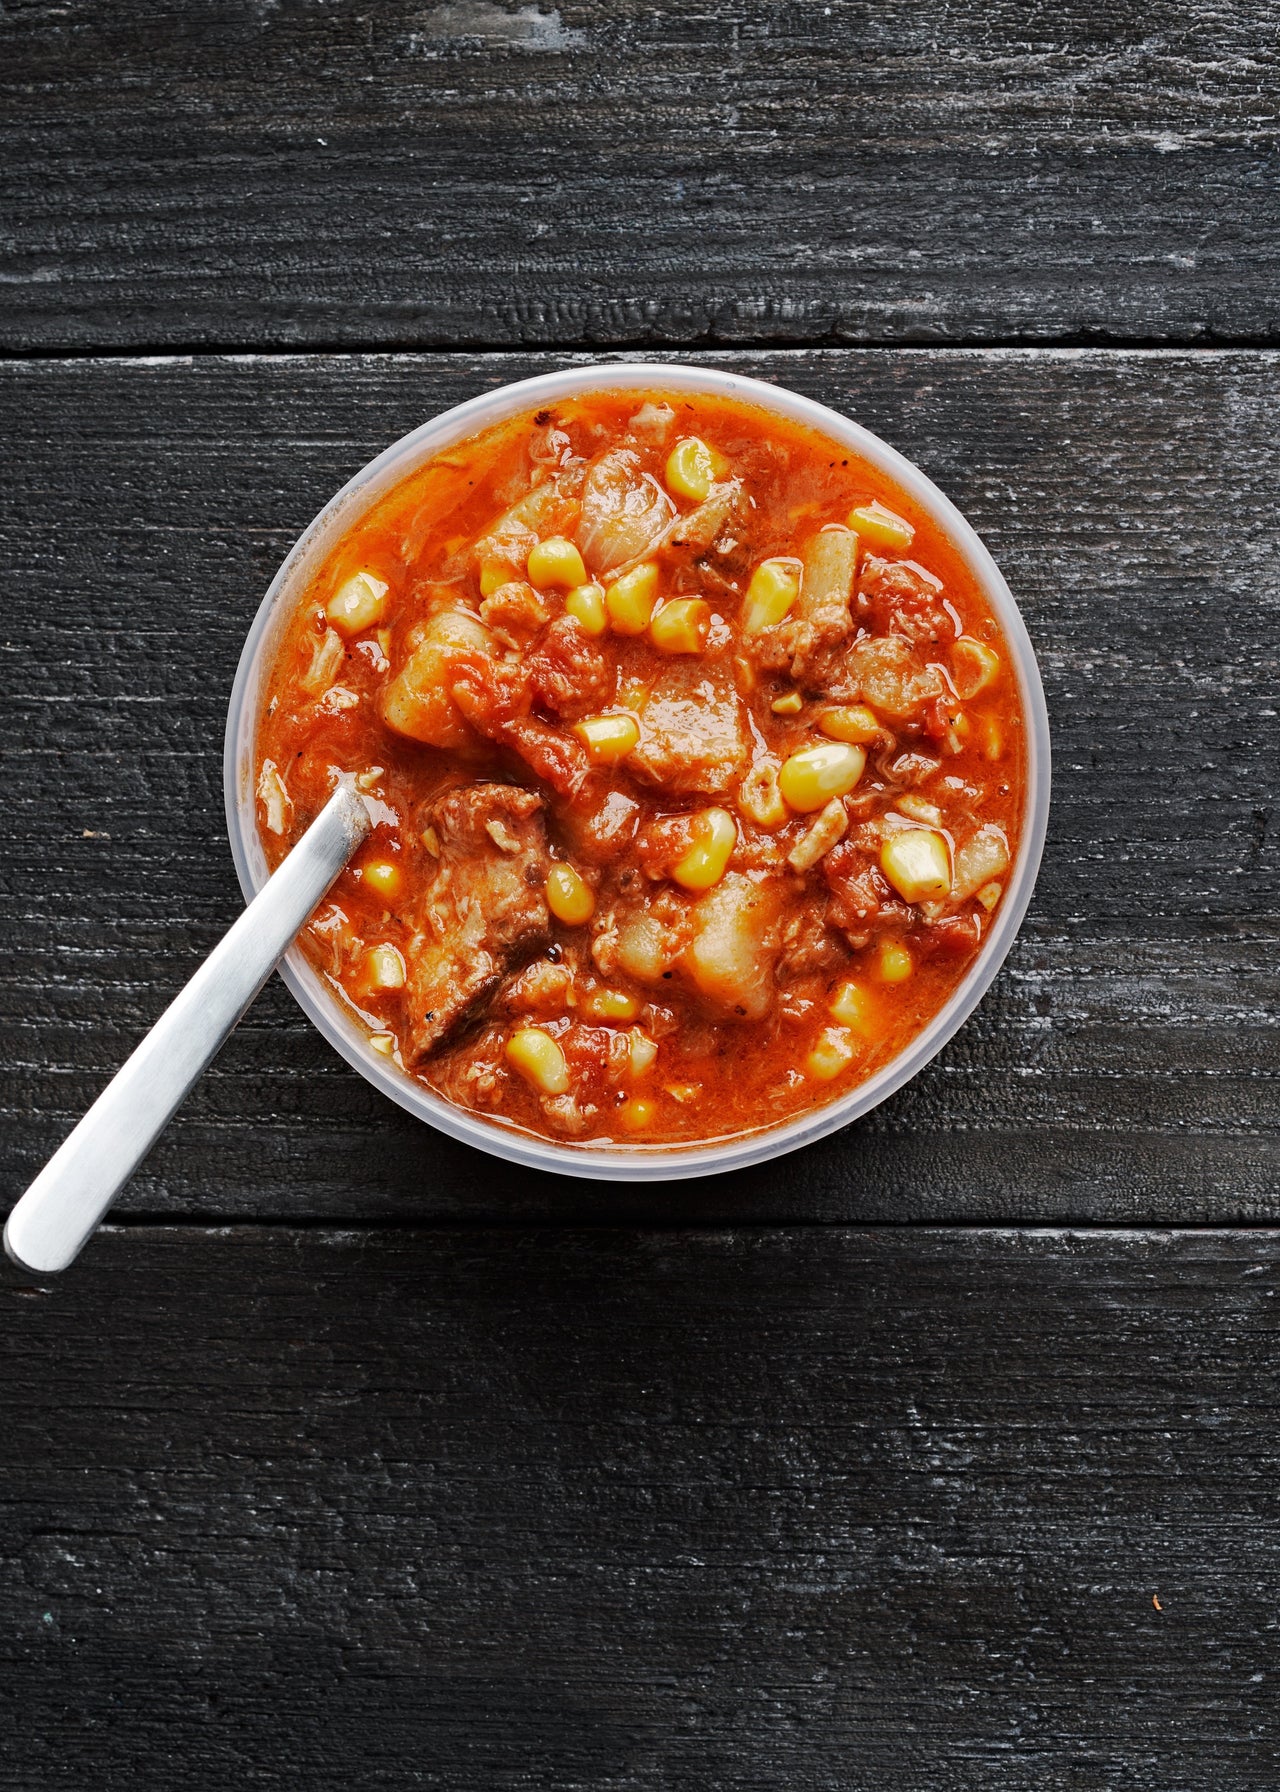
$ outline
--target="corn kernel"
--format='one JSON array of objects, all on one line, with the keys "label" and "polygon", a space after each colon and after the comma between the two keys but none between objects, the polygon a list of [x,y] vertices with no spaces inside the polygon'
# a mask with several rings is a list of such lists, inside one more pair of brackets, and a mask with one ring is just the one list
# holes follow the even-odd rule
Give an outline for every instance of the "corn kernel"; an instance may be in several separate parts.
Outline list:
[{"label": "corn kernel", "polygon": [[783,557],[763,560],[754,571],[744,598],[740,618],[741,633],[750,636],[782,621],[788,613],[799,595],[802,566],[799,560]]},{"label": "corn kernel", "polygon": [[371,948],[367,955],[367,976],[370,987],[375,990],[403,989],[406,979],[405,961],[396,947],[388,943],[382,943]]},{"label": "corn kernel", "polygon": [[849,514],[848,525],[857,532],[862,541],[873,547],[904,553],[909,550],[913,542],[915,532],[912,525],[876,500],[867,505],[855,507]]},{"label": "corn kernel", "polygon": [[655,604],[660,571],[654,562],[642,562],[616,580],[605,589],[605,603],[613,630],[624,635],[640,635],[648,627]]},{"label": "corn kernel", "polygon": [[519,579],[521,575],[518,567],[511,561],[495,559],[488,559],[481,564],[479,580],[482,599],[491,596],[504,585]]},{"label": "corn kernel", "polygon": [[737,842],[737,829],[732,814],[721,808],[709,808],[697,817],[695,842],[671,870],[671,878],[690,891],[705,891],[720,881]]},{"label": "corn kernel", "polygon": [[900,943],[885,941],[879,946],[876,962],[876,974],[880,981],[889,984],[897,984],[905,981],[913,974],[914,962],[908,949]]},{"label": "corn kernel", "polygon": [[763,760],[754,765],[739,789],[739,805],[746,816],[758,826],[769,831],[781,826],[788,818],[789,812],[779,789],[779,768],[772,760]]},{"label": "corn kernel", "polygon": [[855,1042],[847,1029],[840,1027],[828,1027],[823,1029],[806,1060],[806,1067],[811,1077],[821,1081],[831,1081],[847,1068],[855,1056]]},{"label": "corn kernel", "polygon": [[370,1035],[370,1046],[382,1055],[389,1057],[393,1055],[396,1049],[396,1043],[395,1034],[388,1032],[381,1032]]},{"label": "corn kernel", "polygon": [[856,981],[849,979],[840,985],[830,1005],[829,1011],[834,1019],[843,1026],[865,1033],[872,1030],[875,1016],[874,1005],[870,996]]},{"label": "corn kernel", "polygon": [[639,1012],[639,1005],[635,999],[624,992],[602,987],[592,992],[587,996],[583,1005],[585,1013],[591,1018],[603,1021],[633,1020]]},{"label": "corn kernel", "polygon": [[333,595],[326,606],[327,619],[343,634],[349,637],[373,628],[383,617],[389,585],[367,571],[360,571],[345,581]]},{"label": "corn kernel", "polygon": [[365,862],[361,869],[361,882],[388,903],[396,902],[403,890],[403,875],[399,866],[392,861],[376,859]]},{"label": "corn kernel", "polygon": [[994,650],[984,643],[968,636],[962,636],[952,646],[951,653],[953,682],[958,695],[967,701],[994,684],[1001,671],[1001,660]]},{"label": "corn kernel", "polygon": [[802,694],[798,691],[792,691],[773,700],[770,706],[772,713],[783,716],[792,716],[800,713],[803,708],[804,700]]},{"label": "corn kernel", "polygon": [[668,457],[665,469],[666,485],[675,495],[700,503],[707,497],[713,484],[728,472],[728,464],[721,455],[697,437],[687,437],[677,443]]},{"label": "corn kernel", "polygon": [[604,633],[608,625],[608,620],[603,587],[595,582],[588,582],[576,586],[567,593],[565,600],[565,611],[573,617],[589,636],[598,637]]},{"label": "corn kernel", "polygon": [[621,713],[612,713],[587,718],[574,725],[573,731],[586,747],[589,759],[596,765],[614,764],[626,757],[639,741],[639,727],[633,716]]},{"label": "corn kernel", "polygon": [[652,1067],[658,1055],[658,1044],[639,1028],[631,1028],[629,1036],[629,1069],[631,1077],[637,1080],[645,1075]]},{"label": "corn kernel", "polygon": [[539,1028],[522,1028],[512,1034],[505,1047],[505,1055],[513,1067],[531,1087],[547,1095],[561,1095],[569,1090],[569,1076],[564,1053],[556,1040]]},{"label": "corn kernel", "polygon": [[669,655],[700,653],[706,645],[711,617],[710,606],[703,599],[679,599],[662,604],[649,624],[649,636],[655,648]]},{"label": "corn kernel", "polygon": [[863,774],[866,758],[865,749],[844,743],[830,742],[804,748],[791,755],[783,765],[779,774],[779,786],[782,796],[791,808],[801,813],[808,813],[824,807],[831,799],[848,794],[855,786]]},{"label": "corn kernel", "polygon": [[551,866],[546,878],[546,897],[551,913],[559,920],[568,926],[580,926],[590,920],[595,908],[595,897],[590,887],[573,866],[563,862],[557,862]]},{"label": "corn kernel", "polygon": [[656,1116],[656,1108],[654,1103],[644,1098],[633,1098],[622,1104],[618,1111],[618,1118],[624,1129],[631,1132],[643,1131],[652,1124]]},{"label": "corn kernel", "polygon": [[990,881],[976,892],[976,899],[987,912],[992,912],[1000,901],[1003,891],[1003,885],[998,881]]},{"label": "corn kernel", "polygon": [[587,572],[581,553],[573,542],[563,537],[552,537],[536,544],[529,552],[526,567],[528,580],[540,589],[558,588],[569,589],[587,582]]},{"label": "corn kernel", "polygon": [[882,724],[868,706],[860,705],[840,706],[823,711],[818,718],[817,725],[820,732],[831,739],[851,744],[868,745],[885,735],[885,731]]},{"label": "corn kernel", "polygon": [[882,844],[880,856],[881,869],[900,896],[910,904],[943,898],[949,894],[951,882],[950,857],[946,841],[940,833],[928,828],[910,828],[893,832]]}]

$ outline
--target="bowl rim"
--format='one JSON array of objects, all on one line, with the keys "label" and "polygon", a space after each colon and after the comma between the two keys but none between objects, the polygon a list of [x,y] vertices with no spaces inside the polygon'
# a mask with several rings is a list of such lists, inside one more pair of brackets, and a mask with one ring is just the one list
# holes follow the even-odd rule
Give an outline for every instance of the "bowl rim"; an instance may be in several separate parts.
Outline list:
[{"label": "bowl rim", "polygon": [[987,992],[1017,936],[1031,899],[1046,837],[1051,777],[1048,715],[1036,657],[1021,613],[989,550],[961,512],[920,468],[864,426],[801,393],[730,370],[661,359],[639,362],[600,359],[502,384],[447,409],[400,437],[362,467],[325,503],[285,556],[249,627],[230,693],[222,772],[228,836],[236,873],[247,902],[269,876],[257,828],[252,766],[263,675],[271,662],[272,635],[281,633],[305,580],[337,537],[378,498],[431,456],[522,411],[582,393],[621,390],[700,393],[737,400],[823,432],[885,472],[941,526],[985,594],[1012,652],[1026,727],[1026,792],[1019,854],[994,925],[972,966],[943,1007],[894,1059],[849,1093],[782,1124],[706,1142],[672,1145],[578,1146],[541,1137],[468,1111],[435,1094],[370,1046],[365,1030],[295,944],[277,968],[295,1000],[331,1046],[381,1093],[443,1133],[514,1164],[578,1178],[626,1182],[678,1180],[746,1168],[812,1144],[859,1119],[909,1082],[954,1036]]}]

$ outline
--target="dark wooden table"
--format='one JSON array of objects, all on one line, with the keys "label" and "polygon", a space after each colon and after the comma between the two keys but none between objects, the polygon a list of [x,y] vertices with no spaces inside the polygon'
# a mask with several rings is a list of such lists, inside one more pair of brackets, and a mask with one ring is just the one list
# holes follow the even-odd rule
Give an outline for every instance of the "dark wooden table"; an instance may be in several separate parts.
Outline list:
[{"label": "dark wooden table", "polygon": [[229,683],[248,620],[285,548],[327,495],[386,441],[464,395],[586,354],[678,355],[784,382],[853,414],[916,458],[976,521],[1010,579],[1039,650],[1056,738],[1056,801],[1044,871],[1022,938],[979,1015],[911,1087],[836,1139],[737,1179],[617,1190],[508,1172],[414,1125],[350,1073],[271,985],[73,1273],[43,1289],[7,1271],[0,1387],[0,1786],[241,1787],[904,1792],[1231,1792],[1280,1784],[1280,1449],[1277,777],[1280,773],[1280,168],[1276,0],[1210,11],[906,0],[681,8],[480,0],[357,8],[315,0],[165,0],[144,10],[17,0],[0,11],[0,530],[3,576],[4,1197],[13,1198],[238,910],[220,803],[220,741]]}]

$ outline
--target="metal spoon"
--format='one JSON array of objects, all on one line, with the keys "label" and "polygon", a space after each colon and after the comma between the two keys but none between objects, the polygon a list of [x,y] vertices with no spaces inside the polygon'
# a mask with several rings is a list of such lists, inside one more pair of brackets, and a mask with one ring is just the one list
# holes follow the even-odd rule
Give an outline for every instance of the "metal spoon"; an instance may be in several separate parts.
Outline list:
[{"label": "metal spoon", "polygon": [[202,965],[14,1207],[4,1230],[5,1251],[19,1268],[41,1277],[63,1271],[75,1258],[120,1191],[254,999],[308,917],[368,832],[372,822],[364,803],[348,781],[341,784],[307,832]]}]

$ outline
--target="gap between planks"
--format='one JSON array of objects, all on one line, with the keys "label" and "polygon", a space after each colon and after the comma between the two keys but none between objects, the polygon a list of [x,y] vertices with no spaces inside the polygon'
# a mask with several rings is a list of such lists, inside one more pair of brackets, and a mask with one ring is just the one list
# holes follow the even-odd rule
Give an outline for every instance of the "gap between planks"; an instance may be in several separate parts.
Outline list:
[{"label": "gap between planks", "polygon": [[166,1230],[221,1235],[253,1231],[300,1232],[352,1239],[367,1233],[501,1233],[505,1232],[733,1235],[764,1237],[807,1230],[870,1236],[935,1231],[979,1236],[1032,1236],[1043,1239],[1157,1237],[1192,1235],[1273,1235],[1280,1240],[1280,1225],[1272,1220],[1190,1221],[1173,1224],[1061,1222],[977,1222],[961,1218],[927,1217],[865,1221],[808,1217],[770,1222],[710,1218],[643,1220],[575,1215],[570,1222],[459,1215],[417,1218],[395,1215],[373,1215],[355,1222],[316,1216],[267,1215],[212,1221],[207,1214],[122,1213],[98,1229],[103,1235]]},{"label": "gap between planks", "polygon": [[299,345],[269,338],[259,343],[207,341],[28,349],[0,345],[0,365],[110,363],[146,365],[184,364],[207,359],[244,362],[334,359],[423,359],[443,361],[482,356],[512,359],[553,359],[559,355],[617,360],[661,361],[705,352],[739,357],[840,352],[877,352],[906,356],[943,353],[1006,354],[1024,356],[1094,353],[1182,359],[1238,352],[1280,353],[1280,333],[1205,334],[1193,338],[1129,337],[1103,333],[1044,337],[969,337],[899,341],[887,338],[824,336],[746,341],[709,335],[673,342],[568,340],[524,346],[479,339],[442,345],[430,341],[356,344],[334,340]]}]

